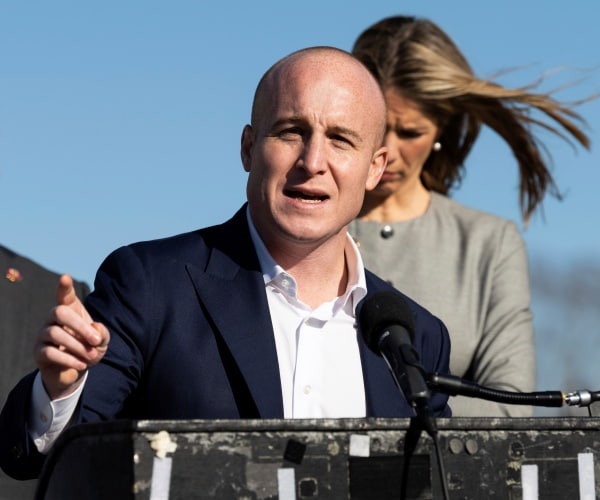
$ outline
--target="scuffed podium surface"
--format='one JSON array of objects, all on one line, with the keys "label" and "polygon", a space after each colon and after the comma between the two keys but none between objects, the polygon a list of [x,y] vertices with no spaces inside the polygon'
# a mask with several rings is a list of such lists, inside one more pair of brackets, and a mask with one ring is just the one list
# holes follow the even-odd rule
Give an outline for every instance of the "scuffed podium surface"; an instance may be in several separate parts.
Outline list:
[{"label": "scuffed podium surface", "polygon": [[[67,430],[49,456],[38,485],[37,498],[49,500],[90,499],[277,499],[399,499],[405,435],[410,423],[409,419],[337,419],[333,420],[250,420],[122,421],[78,426]],[[439,438],[450,499],[523,499],[523,490],[538,489],[540,499],[560,499],[595,498],[599,491],[600,417],[510,419],[466,418],[437,419]],[[408,498],[429,499],[442,498],[435,451],[430,437],[423,432],[411,460],[408,479]]]}]

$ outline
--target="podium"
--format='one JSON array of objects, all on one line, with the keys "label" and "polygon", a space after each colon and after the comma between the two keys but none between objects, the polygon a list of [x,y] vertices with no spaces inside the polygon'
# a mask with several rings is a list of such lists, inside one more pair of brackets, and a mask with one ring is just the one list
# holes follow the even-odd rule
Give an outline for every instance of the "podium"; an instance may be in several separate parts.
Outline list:
[{"label": "podium", "polygon": [[[67,430],[59,439],[48,457],[38,484],[36,500],[132,499],[165,500],[216,498],[221,499],[325,499],[380,500],[399,498],[404,459],[403,448],[410,419],[321,419],[317,420],[248,420],[120,421],[76,426]],[[600,418],[454,418],[437,420],[439,441],[450,499],[508,499],[535,498],[531,492],[537,492],[540,499],[560,499],[595,498],[599,490]],[[427,499],[443,498],[433,440],[423,432],[410,459],[407,487],[408,498]]]}]

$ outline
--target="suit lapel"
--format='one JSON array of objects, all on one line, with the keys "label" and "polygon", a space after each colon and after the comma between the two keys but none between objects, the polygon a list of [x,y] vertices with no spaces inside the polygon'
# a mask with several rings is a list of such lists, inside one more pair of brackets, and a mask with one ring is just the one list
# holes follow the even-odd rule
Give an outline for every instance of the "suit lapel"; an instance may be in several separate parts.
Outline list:
[{"label": "suit lapel", "polygon": [[261,418],[283,418],[283,406],[279,370],[273,330],[261,271],[250,237],[243,208],[228,222],[207,239],[212,250],[204,270],[189,264],[188,269],[203,307],[227,346],[247,386]]}]

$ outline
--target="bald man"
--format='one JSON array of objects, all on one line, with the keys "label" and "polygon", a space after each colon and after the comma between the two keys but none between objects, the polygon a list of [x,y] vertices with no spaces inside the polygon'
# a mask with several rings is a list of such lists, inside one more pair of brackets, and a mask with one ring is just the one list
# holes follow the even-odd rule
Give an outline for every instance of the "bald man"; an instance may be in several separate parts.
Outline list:
[{"label": "bald man", "polygon": [[[365,68],[348,53],[330,47],[315,47],[293,53],[273,65],[260,81],[255,94],[250,125],[245,126],[241,139],[241,160],[247,175],[247,203],[226,223],[165,239],[129,245],[112,252],[99,269],[95,290],[82,305],[73,290],[71,278],[62,276],[60,297],[47,325],[40,332],[34,356],[40,371],[20,381],[0,416],[1,466],[15,477],[26,478],[38,475],[44,456],[68,421],[87,422],[120,418],[153,419],[407,417],[415,412],[397,388],[384,360],[369,350],[357,328],[355,313],[358,302],[376,292],[394,289],[364,268],[359,253],[346,228],[360,211],[365,190],[374,189],[386,165],[387,150],[381,146],[385,128],[385,103],[378,85]],[[449,340],[444,324],[405,296],[416,322],[415,347],[426,370],[448,374]],[[431,407],[435,416],[450,416],[446,395],[432,394]]]}]

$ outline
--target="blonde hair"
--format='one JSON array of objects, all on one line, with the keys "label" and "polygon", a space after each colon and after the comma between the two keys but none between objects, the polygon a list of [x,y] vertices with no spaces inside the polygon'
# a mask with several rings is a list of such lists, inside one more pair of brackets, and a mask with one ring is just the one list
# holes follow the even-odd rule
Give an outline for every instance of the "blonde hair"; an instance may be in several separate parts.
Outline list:
[{"label": "blonde hair", "polygon": [[[585,124],[584,120],[573,110],[573,106],[558,102],[548,93],[537,93],[533,91],[539,81],[534,84],[514,89],[506,88],[494,82],[476,77],[462,53],[444,31],[429,20],[403,16],[396,16],[381,20],[365,30],[356,40],[352,52],[371,72],[384,90],[395,89],[408,99],[413,101],[439,126],[440,132],[438,139],[443,146],[441,150],[429,156],[423,168],[422,181],[427,188],[445,194],[460,185],[464,172],[464,162],[474,144],[482,125],[486,125],[499,134],[510,147],[519,167],[519,202],[523,219],[527,223],[547,192],[560,200],[561,196],[548,166],[551,158],[545,146],[531,130],[533,124],[555,134],[568,141],[574,140],[585,148],[589,148],[589,139],[576,123]],[[542,118],[535,118],[530,113],[535,110],[542,112]]]}]

